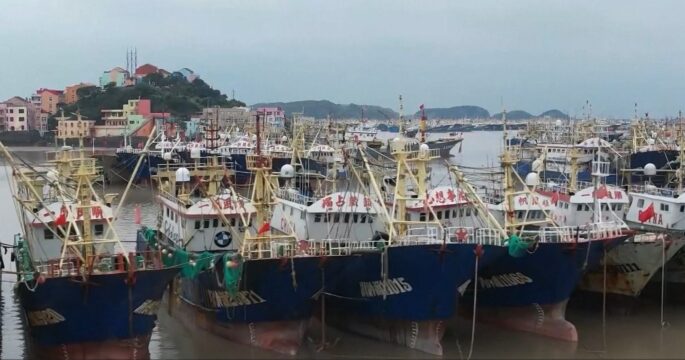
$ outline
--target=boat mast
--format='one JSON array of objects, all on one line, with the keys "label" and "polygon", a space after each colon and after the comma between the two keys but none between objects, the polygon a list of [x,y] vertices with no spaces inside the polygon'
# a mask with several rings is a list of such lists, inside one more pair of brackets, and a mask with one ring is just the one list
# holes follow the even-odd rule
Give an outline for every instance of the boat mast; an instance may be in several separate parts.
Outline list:
[{"label": "boat mast", "polygon": [[402,135],[405,129],[404,125],[403,110],[403,105],[402,96],[400,93],[399,98],[399,109],[398,128],[398,134]]},{"label": "boat mast", "polygon": [[419,136],[419,141],[421,144],[425,143],[426,139],[425,133],[426,129],[426,120],[427,120],[425,115],[424,104],[420,105],[421,116],[419,124],[419,132],[420,138]]},{"label": "boat mast", "polygon": [[503,172],[503,186],[505,198],[504,219],[504,229],[509,233],[514,233],[514,229],[516,225],[514,206],[514,185],[513,166],[515,163],[515,159],[508,146],[508,138],[506,114],[506,109],[504,109],[502,113],[503,131],[503,151],[500,157],[500,161]]}]

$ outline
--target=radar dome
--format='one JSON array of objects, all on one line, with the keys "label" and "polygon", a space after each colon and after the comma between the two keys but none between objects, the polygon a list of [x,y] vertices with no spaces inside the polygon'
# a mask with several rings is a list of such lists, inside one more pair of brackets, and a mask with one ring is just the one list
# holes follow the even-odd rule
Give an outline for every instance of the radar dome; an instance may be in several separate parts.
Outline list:
[{"label": "radar dome", "polygon": [[201,158],[201,150],[198,148],[195,147],[191,149],[190,153],[190,157],[193,159],[197,159]]},{"label": "radar dome", "polygon": [[537,173],[532,172],[526,175],[525,182],[527,186],[535,186],[539,185],[539,177]]},{"label": "radar dome", "polygon": [[175,171],[176,182],[189,182],[190,180],[190,173],[188,169],[184,167],[180,168]]},{"label": "radar dome", "polygon": [[281,139],[281,142],[287,142],[288,138],[286,135],[283,135]]},{"label": "radar dome", "polygon": [[563,126],[562,125],[562,121],[561,119],[557,119],[555,123],[557,127]]},{"label": "radar dome", "polygon": [[170,161],[172,159],[172,155],[171,152],[164,152],[162,156],[163,160],[168,161]]},{"label": "radar dome", "polygon": [[421,144],[419,148],[421,152],[426,152],[430,150],[430,148],[427,144],[423,143],[424,144]]},{"label": "radar dome", "polygon": [[649,163],[644,166],[644,175],[648,176],[652,176],[656,175],[656,167],[653,163]]},{"label": "radar dome", "polygon": [[280,177],[287,178],[293,178],[295,175],[295,170],[293,166],[289,164],[286,164],[282,166],[280,170]]},{"label": "radar dome", "polygon": [[650,139],[646,139],[648,140],[646,141],[648,145],[653,145],[655,144],[655,140],[652,138],[648,138]]}]

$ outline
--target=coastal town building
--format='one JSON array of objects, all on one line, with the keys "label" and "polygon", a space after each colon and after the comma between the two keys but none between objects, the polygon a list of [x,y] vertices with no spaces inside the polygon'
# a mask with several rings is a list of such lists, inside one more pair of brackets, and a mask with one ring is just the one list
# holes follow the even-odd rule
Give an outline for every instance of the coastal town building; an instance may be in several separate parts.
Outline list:
[{"label": "coastal town building", "polygon": [[182,69],[175,71],[178,73],[182,75],[188,82],[192,82],[196,79],[199,78],[199,75],[195,74],[191,69],[187,68],[182,68]]},{"label": "coastal town building", "polygon": [[256,109],[257,113],[263,115],[266,122],[268,124],[273,128],[284,128],[285,122],[285,114],[284,110],[279,107],[263,107]]},{"label": "coastal town building", "polygon": [[36,115],[36,109],[30,102],[20,97],[13,97],[3,102],[2,108],[3,114],[1,114],[4,131],[26,131],[30,129],[30,125],[31,119]]},{"label": "coastal town building", "polygon": [[80,83],[74,85],[68,86],[65,88],[64,95],[64,102],[67,104],[72,104],[78,101],[78,93],[77,95],[78,90],[82,88],[95,86],[95,85],[88,83]]},{"label": "coastal town building", "polygon": [[46,112],[50,114],[55,114],[58,108],[58,104],[62,102],[63,98],[63,91],[51,89],[42,88],[37,90],[36,94],[40,96],[40,110]]},{"label": "coastal town building", "polygon": [[87,138],[92,137],[92,130],[96,121],[84,119],[79,116],[77,119],[63,118],[59,118],[57,122],[57,138],[61,139],[76,138],[81,138],[79,137]]},{"label": "coastal town building", "polygon": [[129,79],[130,75],[128,71],[120,67],[115,67],[110,70],[104,71],[99,80],[100,87],[104,87],[111,83],[118,87],[126,85],[127,80]]},{"label": "coastal town building", "polygon": [[151,101],[148,99],[133,99],[124,104],[121,109],[110,109],[102,110],[102,124],[94,125],[91,133],[95,137],[108,137],[129,136],[133,135],[140,136],[148,136],[152,128],[153,123],[152,119],[169,119],[170,113],[159,113],[151,111]]},{"label": "coastal town building", "polygon": [[201,118],[206,120],[213,119],[218,115],[218,126],[223,129],[228,129],[231,127],[243,127],[250,122],[250,116],[251,114],[249,108],[245,107],[221,108],[213,107],[209,107],[203,109]]}]

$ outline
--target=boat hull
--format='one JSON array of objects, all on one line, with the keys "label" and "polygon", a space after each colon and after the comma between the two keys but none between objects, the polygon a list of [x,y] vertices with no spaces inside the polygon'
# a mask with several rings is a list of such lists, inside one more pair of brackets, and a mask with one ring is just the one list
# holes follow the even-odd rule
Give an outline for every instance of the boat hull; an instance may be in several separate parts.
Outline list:
[{"label": "boat hull", "polygon": [[[625,242],[608,251],[607,255],[602,264],[606,263],[607,270],[606,283],[606,293],[610,294],[631,297],[639,297],[649,282],[660,270],[664,261],[667,263],[685,244],[685,238],[667,240],[663,244],[661,240],[638,242]],[[604,272],[603,265],[599,267],[585,274],[579,285],[579,290],[594,293],[604,293]]]},{"label": "boat hull", "polygon": [[[85,284],[80,277],[62,277],[48,278],[31,290],[35,284],[22,283],[17,284],[16,291],[23,309],[31,338],[31,342],[37,353],[53,353],[60,357],[92,359],[95,353],[100,358],[111,356],[115,358],[122,354],[128,354],[127,358],[134,356],[149,356],[146,348],[157,318],[157,309],[164,293],[165,288],[177,273],[178,269],[136,270],[131,282],[127,273],[92,274]],[[98,348],[96,352],[89,351]]]},{"label": "boat hull", "polygon": [[[458,288],[470,281],[474,274],[476,261],[476,244],[449,244],[445,245],[419,245],[388,247],[385,259],[380,252],[354,255],[341,270],[339,279],[329,287],[332,294],[326,297],[326,305],[331,323],[338,327],[383,341],[391,342],[436,355],[442,355],[441,339],[444,333],[445,322],[453,316],[458,302]],[[486,249],[479,258],[479,262],[490,263],[504,253]],[[382,277],[383,264],[387,264],[387,277]]]},{"label": "boat hull", "polygon": [[172,316],[176,315],[187,324],[193,325],[234,341],[290,355],[296,354],[301,344],[306,326],[312,315],[316,296],[323,287],[323,277],[327,267],[326,262],[317,257],[293,257],[295,258],[249,260],[244,263],[238,287],[232,296],[223,283],[223,260],[216,261],[214,268],[203,271],[193,278],[180,277],[174,286],[173,295],[170,300],[176,312],[172,311]]},{"label": "boat hull", "polygon": [[[578,337],[574,325],[564,319],[566,304],[584,272],[597,266],[604,254],[604,249],[610,249],[629,237],[625,235],[611,239],[577,243],[539,243],[536,249],[525,253],[522,257],[504,256],[489,266],[485,266],[479,274],[476,298],[478,306],[477,313],[479,319],[486,322],[496,323],[505,327],[568,341],[577,341]],[[464,295],[464,302],[468,303],[473,302],[474,294],[473,287]]]}]

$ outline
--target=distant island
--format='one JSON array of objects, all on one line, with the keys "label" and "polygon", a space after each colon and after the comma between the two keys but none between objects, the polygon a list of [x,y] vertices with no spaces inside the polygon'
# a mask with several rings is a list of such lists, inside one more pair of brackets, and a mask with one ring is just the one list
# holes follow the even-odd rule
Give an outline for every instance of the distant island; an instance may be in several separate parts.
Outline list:
[{"label": "distant island", "polygon": [[[329,116],[334,119],[361,119],[363,113],[364,119],[382,120],[397,119],[399,114],[391,109],[375,105],[341,104],[337,104],[327,100],[305,100],[290,102],[268,102],[253,104],[252,108],[265,107],[279,107],[285,111],[286,116],[291,117],[293,113],[301,113],[305,116],[323,119]],[[501,119],[502,113],[491,114],[485,109],[479,106],[469,105],[464,105],[445,108],[425,108],[424,110],[428,119]],[[522,110],[507,111],[507,118],[511,120],[523,120],[535,118],[548,117],[558,119],[569,119],[568,115],[558,110],[554,109],[543,112],[537,116]],[[421,115],[418,110],[412,117],[416,118]]]},{"label": "distant island", "polygon": [[279,107],[284,110],[287,117],[291,117],[293,113],[302,113],[306,116],[313,117],[319,119],[324,119],[328,116],[334,119],[343,119],[362,118],[362,114],[365,119],[377,119],[381,120],[394,119],[398,118],[398,113],[391,109],[373,105],[343,104],[337,104],[327,100],[303,100],[305,101],[283,102],[274,102],[253,104],[251,108],[270,107]]}]

